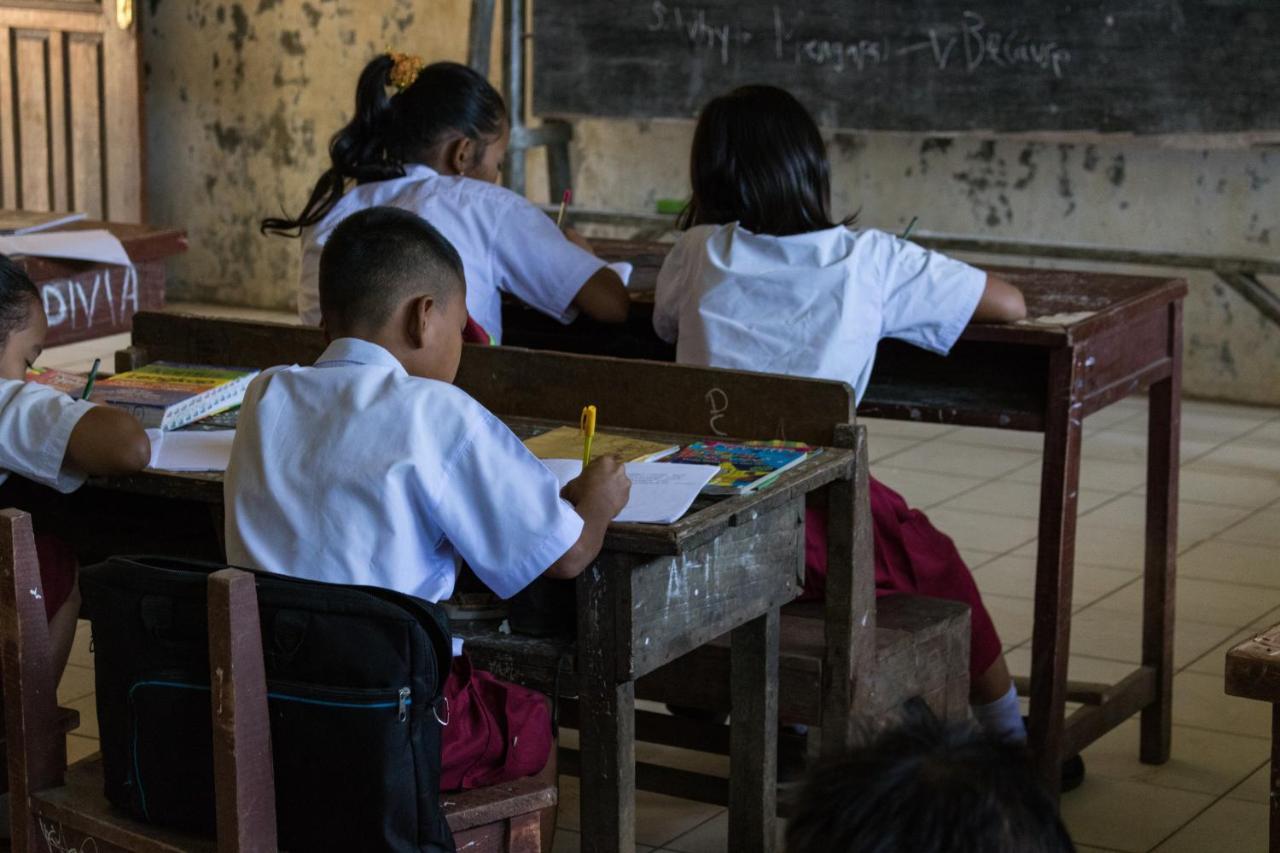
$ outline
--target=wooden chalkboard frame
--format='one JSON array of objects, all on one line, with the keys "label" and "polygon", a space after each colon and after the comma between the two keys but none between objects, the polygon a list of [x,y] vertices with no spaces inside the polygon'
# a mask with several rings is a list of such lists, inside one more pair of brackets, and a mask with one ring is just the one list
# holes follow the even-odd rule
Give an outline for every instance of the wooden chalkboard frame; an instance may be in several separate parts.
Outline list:
[{"label": "wooden chalkboard frame", "polygon": [[697,5],[661,0],[536,0],[534,7],[534,111],[542,116],[688,120],[713,95],[752,81],[784,86],[802,98],[822,126],[849,131],[1085,140],[1129,136],[1154,137],[1160,144],[1234,146],[1280,141],[1280,63],[1273,61],[1274,45],[1280,42],[1280,4],[1262,0],[1130,0],[1124,1],[920,0],[914,3],[860,4],[854,16],[851,0],[819,0],[793,5],[744,3],[739,0],[701,0]]}]

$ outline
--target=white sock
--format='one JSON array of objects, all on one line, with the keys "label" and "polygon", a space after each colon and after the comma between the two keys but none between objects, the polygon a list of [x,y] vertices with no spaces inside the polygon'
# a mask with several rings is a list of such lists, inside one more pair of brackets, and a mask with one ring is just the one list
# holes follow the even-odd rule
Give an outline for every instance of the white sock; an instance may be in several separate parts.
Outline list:
[{"label": "white sock", "polygon": [[981,727],[987,732],[1001,739],[1013,742],[1026,742],[1027,736],[1019,705],[1016,688],[1011,684],[1008,692],[1000,698],[988,704],[971,706],[973,713]]}]

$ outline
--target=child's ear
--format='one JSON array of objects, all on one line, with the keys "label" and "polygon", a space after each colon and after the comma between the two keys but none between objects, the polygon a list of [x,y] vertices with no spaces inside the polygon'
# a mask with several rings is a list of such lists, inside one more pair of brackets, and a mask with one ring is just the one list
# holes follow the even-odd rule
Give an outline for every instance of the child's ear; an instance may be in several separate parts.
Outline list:
[{"label": "child's ear", "polygon": [[432,297],[424,294],[414,297],[411,301],[406,319],[407,325],[406,333],[413,348],[421,349],[427,344],[428,330],[432,317],[433,310],[436,306]]},{"label": "child's ear", "polygon": [[474,140],[464,136],[454,142],[450,158],[450,164],[456,174],[465,176],[468,170],[472,167],[476,148]]}]

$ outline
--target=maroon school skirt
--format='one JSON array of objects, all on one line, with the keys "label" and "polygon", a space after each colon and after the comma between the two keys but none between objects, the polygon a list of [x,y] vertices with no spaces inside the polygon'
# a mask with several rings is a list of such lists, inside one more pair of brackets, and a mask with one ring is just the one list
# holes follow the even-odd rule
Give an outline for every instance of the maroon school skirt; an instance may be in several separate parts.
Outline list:
[{"label": "maroon school skirt", "polygon": [[[909,508],[900,495],[871,476],[869,493],[873,525],[876,596],[909,593],[963,602],[971,607],[970,680],[974,680],[987,671],[1001,654],[1001,644],[993,623],[983,604],[971,572],[950,538],[935,528],[922,512]],[[820,599],[824,596],[827,571],[827,516],[824,510],[810,508],[806,513],[805,546],[806,578],[803,599]]]},{"label": "maroon school skirt", "polygon": [[73,550],[61,540],[49,535],[35,535],[35,541],[37,557],[47,619],[51,619],[68,599],[75,584],[78,563]]},{"label": "maroon school skirt", "polygon": [[444,696],[448,700],[447,723],[442,738],[441,791],[462,790],[488,786],[535,774],[545,768],[553,742],[548,699],[540,693],[499,680],[487,672],[473,668],[466,654],[454,658],[450,674],[444,686]]}]

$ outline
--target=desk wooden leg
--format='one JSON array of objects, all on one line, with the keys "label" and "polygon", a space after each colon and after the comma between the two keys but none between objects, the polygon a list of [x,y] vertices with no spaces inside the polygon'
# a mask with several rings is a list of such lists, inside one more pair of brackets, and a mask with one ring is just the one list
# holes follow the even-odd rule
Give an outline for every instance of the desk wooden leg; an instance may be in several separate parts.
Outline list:
[{"label": "desk wooden leg", "polygon": [[1151,385],[1149,392],[1148,456],[1142,652],[1142,665],[1154,668],[1156,676],[1156,697],[1142,712],[1140,728],[1140,760],[1147,763],[1162,764],[1170,757],[1171,738],[1177,532],[1178,481],[1180,454],[1181,330],[1181,302],[1170,305],[1171,377]]},{"label": "desk wooden leg", "polygon": [[1064,718],[1067,687],[1075,535],[1081,442],[1082,408],[1077,382],[1082,367],[1083,355],[1064,348],[1051,354],[1042,475],[1032,654],[1029,741],[1042,782],[1055,800],[1060,792]]},{"label": "desk wooden leg", "polygon": [[582,853],[631,853],[635,850],[634,825],[635,785],[635,694],[633,681],[619,681],[618,643],[616,617],[621,584],[629,582],[630,564],[603,556],[577,580],[580,764],[580,820]]},{"label": "desk wooden leg", "polygon": [[780,611],[776,608],[731,632],[731,736],[728,849],[748,853],[774,853],[776,848],[778,701],[777,703]]},{"label": "desk wooden leg", "polygon": [[873,540],[869,496],[866,427],[858,426],[852,430],[837,430],[837,445],[854,448],[856,455],[853,479],[835,482],[827,488],[828,526],[828,568],[824,616],[825,647],[820,756],[829,759],[841,757],[853,747],[855,714],[869,704],[868,676],[875,664],[876,612]]}]

